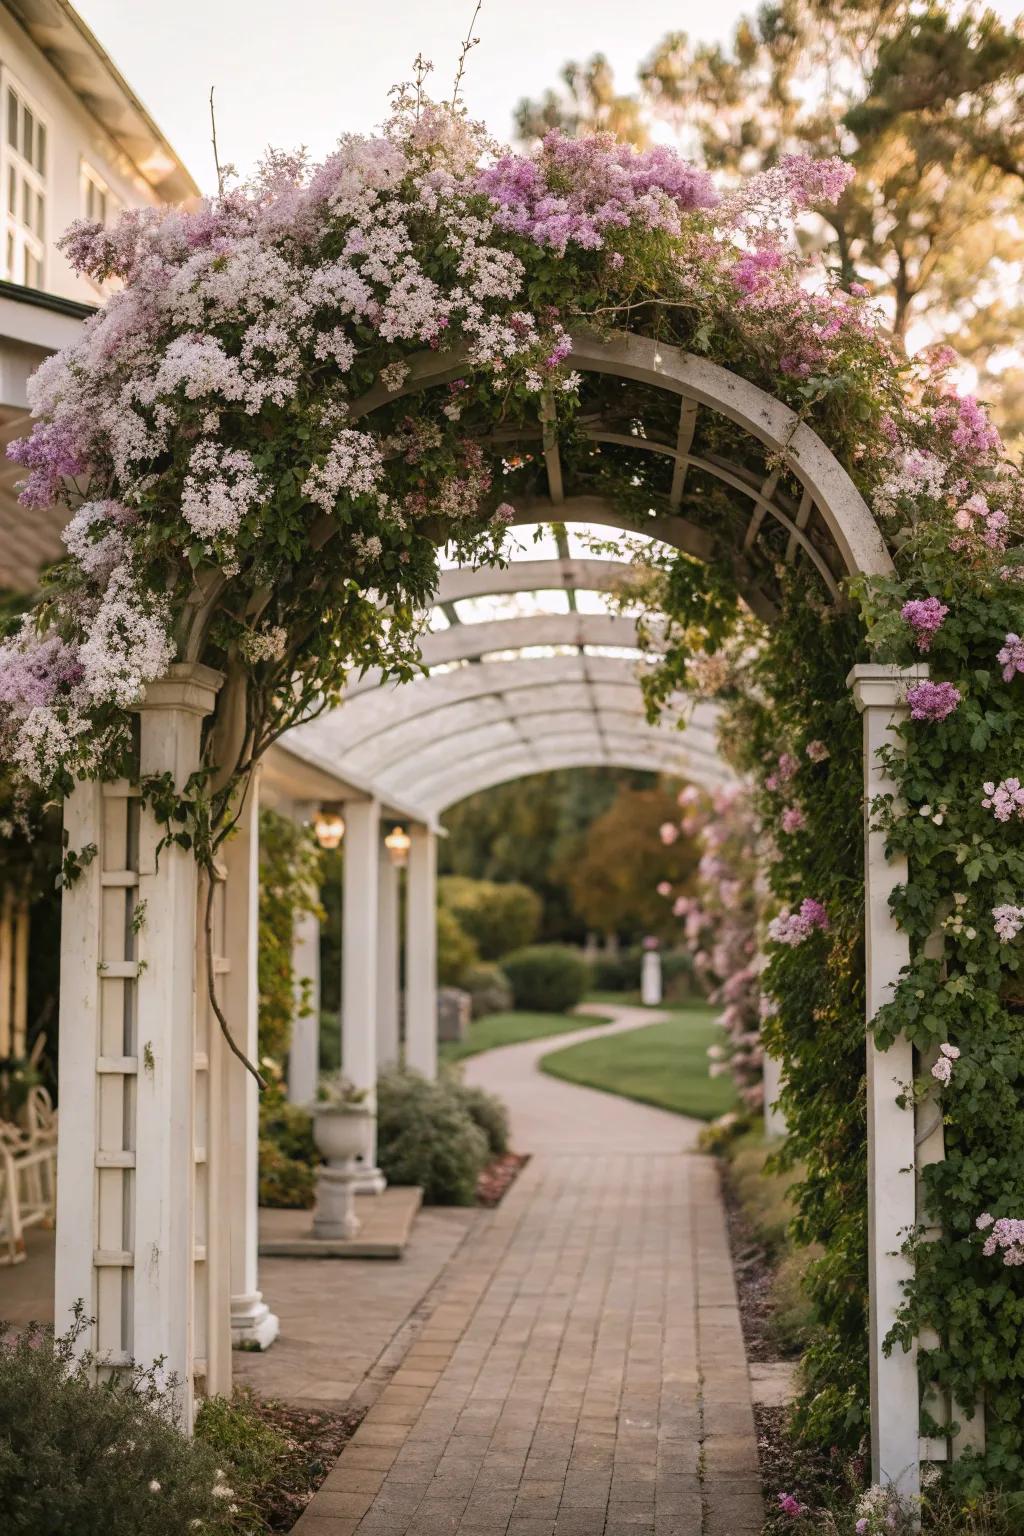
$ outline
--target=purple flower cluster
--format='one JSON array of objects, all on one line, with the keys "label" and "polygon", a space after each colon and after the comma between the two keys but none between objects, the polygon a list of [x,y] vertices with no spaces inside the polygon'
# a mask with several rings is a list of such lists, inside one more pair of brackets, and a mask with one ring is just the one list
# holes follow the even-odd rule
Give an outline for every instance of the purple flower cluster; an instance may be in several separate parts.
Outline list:
[{"label": "purple flower cluster", "polygon": [[1003,681],[1010,682],[1017,673],[1024,673],[1024,638],[1011,632],[1005,635],[1004,644],[997,656],[997,661],[1002,669]]},{"label": "purple flower cluster", "polygon": [[944,1086],[948,1085],[951,1079],[953,1062],[960,1058],[960,1049],[945,1041],[939,1046],[940,1054],[931,1071],[931,1075]]},{"label": "purple flower cluster", "polygon": [[609,231],[632,226],[678,234],[681,213],[715,206],[719,199],[708,173],[689,164],[666,145],[638,151],[607,133],[576,139],[554,131],[546,136],[538,158],[507,153],[479,174],[476,185],[494,204],[496,226],[563,255],[570,243],[586,249],[601,249]]},{"label": "purple flower cluster", "polygon": [[922,600],[908,600],[901,609],[901,618],[912,628],[919,651],[925,653],[930,650],[935,635],[941,627],[949,611],[948,607],[933,596]]},{"label": "purple flower cluster", "polygon": [[775,942],[792,947],[800,945],[817,930],[827,931],[830,925],[826,909],[819,901],[805,897],[796,913],[784,908],[768,925],[768,936]]},{"label": "purple flower cluster", "polygon": [[962,694],[951,682],[934,683],[929,681],[923,681],[907,691],[906,699],[910,709],[912,720],[941,722],[954,712],[962,701]]},{"label": "purple flower cluster", "polygon": [[982,1249],[986,1257],[992,1256],[999,1250],[1003,1250],[1003,1262],[1005,1266],[1011,1267],[1024,1265],[1024,1220],[1013,1218],[1003,1218],[995,1219],[987,1212],[979,1216],[976,1221],[976,1229],[989,1232]]}]

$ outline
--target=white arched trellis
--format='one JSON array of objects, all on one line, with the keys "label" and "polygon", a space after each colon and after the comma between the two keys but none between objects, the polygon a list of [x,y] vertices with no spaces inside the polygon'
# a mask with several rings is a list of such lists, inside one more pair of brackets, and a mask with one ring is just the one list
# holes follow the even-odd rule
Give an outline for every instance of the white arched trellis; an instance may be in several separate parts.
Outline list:
[{"label": "white arched trellis", "polygon": [[[196,971],[181,961],[198,948],[196,871],[177,855],[154,860],[158,829],[129,786],[77,787],[66,810],[74,844],[96,843],[99,855],[66,899],[62,945],[62,1104],[58,1317],[78,1295],[99,1315],[96,1343],[111,1356],[163,1354],[190,1402],[196,1376],[223,1390],[229,1291],[249,1298],[249,1341],[263,1319],[255,1278],[254,1113],[197,1002]],[[645,724],[625,670],[606,670],[632,648],[628,617],[572,613],[440,629],[425,640],[427,664],[451,669],[395,691],[358,683],[336,715],[293,733],[288,747],[300,759],[343,776],[347,762],[377,763],[380,779],[346,805],[347,942],[358,962],[345,969],[346,1064],[358,1078],[372,1061],[365,1004],[376,1000],[381,808],[395,786],[414,787],[426,814],[413,832],[408,905],[422,918],[418,936],[410,932],[408,1005],[420,1066],[432,1066],[431,941],[422,922],[434,899],[431,812],[480,787],[542,767],[611,762],[661,767],[716,783],[710,721],[696,712],[683,731]],[[577,425],[596,455],[633,453],[659,477],[649,511],[628,514],[584,477],[574,484],[561,459],[555,399],[542,396],[536,424],[495,432],[488,442],[522,449],[539,472],[528,490],[510,495],[519,522],[591,523],[662,541],[701,560],[729,558],[739,590],[756,613],[772,617],[774,566],[798,561],[815,572],[825,598],[839,602],[844,577],[892,571],[884,540],[849,476],[812,429],[766,391],[705,359],[633,334],[607,339],[575,335],[573,362],[585,377]],[[912,1051],[904,1040],[880,1054],[868,1038],[868,1074],[872,1419],[874,1476],[916,1491],[920,1456],[916,1349],[883,1352],[909,1270],[900,1245],[916,1219],[914,1110],[897,1106],[895,1085],[913,1077]],[[142,711],[143,769],[172,772],[180,785],[199,765],[199,721],[213,710],[219,679],[189,659],[151,692]],[[238,1036],[253,1038],[255,943],[251,843],[242,844],[225,869],[215,964]],[[908,957],[888,909],[888,892],[904,873],[870,833],[866,866],[868,1022]],[[891,787],[876,756],[901,719],[906,675],[884,667],[857,667],[850,679],[864,719],[866,786],[873,794]],[[415,357],[400,392],[379,384],[351,407],[352,422],[394,399],[449,382],[471,369],[465,357],[440,351]],[[519,590],[557,572],[523,574],[446,572],[437,601]],[[605,591],[628,574],[613,563],[561,561],[554,586]],[[200,598],[186,658],[198,657],[218,593],[213,588]],[[136,946],[123,919],[132,892],[145,893],[148,926]],[[726,420],[743,434],[738,450],[723,458],[704,422]],[[537,665],[535,681],[514,686],[510,671],[549,662],[566,669],[535,708],[550,672]],[[322,547],[332,536],[333,519],[316,519],[309,538]],[[355,711],[360,729],[346,742],[345,717]],[[447,733],[425,742],[424,726]]]}]

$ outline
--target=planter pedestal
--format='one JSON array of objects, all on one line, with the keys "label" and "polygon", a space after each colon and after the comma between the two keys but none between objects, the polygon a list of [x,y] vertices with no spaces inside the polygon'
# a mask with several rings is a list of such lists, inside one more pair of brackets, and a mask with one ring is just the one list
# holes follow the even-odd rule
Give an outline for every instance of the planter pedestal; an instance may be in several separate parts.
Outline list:
[{"label": "planter pedestal", "polygon": [[355,1213],[355,1200],[356,1186],[362,1172],[360,1165],[355,1159],[348,1159],[335,1165],[323,1165],[317,1170],[316,1191],[316,1204],[313,1221],[312,1236],[317,1239],[353,1239],[358,1233],[362,1225]]}]

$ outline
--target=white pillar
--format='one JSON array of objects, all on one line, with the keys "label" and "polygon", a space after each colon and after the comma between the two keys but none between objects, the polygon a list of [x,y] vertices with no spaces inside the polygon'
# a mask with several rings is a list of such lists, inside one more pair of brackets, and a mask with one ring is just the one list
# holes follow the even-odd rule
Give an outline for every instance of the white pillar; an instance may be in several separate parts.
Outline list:
[{"label": "white pillar", "polygon": [[[374,800],[346,801],[343,812],[346,825],[342,917],[341,1070],[353,1085],[365,1091],[375,1106],[377,1071],[376,1009],[377,1005],[377,941],[380,805]],[[362,1190],[382,1190],[385,1182],[376,1165],[376,1115],[366,1118],[366,1148],[363,1159],[366,1172],[358,1187]]]},{"label": "white pillar", "polygon": [[644,1006],[659,1006],[662,1000],[662,974],[660,953],[653,949],[644,949],[641,962],[641,1001]]},{"label": "white pillar", "polygon": [[[156,851],[165,831],[130,783],[78,784],[65,805],[70,850],[80,853],[93,844],[93,856],[65,897],[62,926],[59,1168],[55,1313],[58,1332],[64,1331],[77,1298],[96,1321],[80,1343],[97,1351],[101,1366],[164,1360],[164,1371],[179,1380],[182,1423],[191,1427],[198,1350],[208,1348],[206,1263],[211,1211],[205,1184],[197,1200],[197,1167],[205,1162],[205,1113],[209,1096],[210,1060],[196,1045],[197,866],[191,851],[172,844]],[[214,704],[221,676],[205,667],[178,665],[149,687],[140,720],[140,775],[170,774],[179,790],[200,765],[200,727]]]},{"label": "white pillar", "polygon": [[782,1062],[764,1051],[762,1072],[764,1098],[763,1111],[765,1136],[769,1139],[774,1139],[784,1136],[787,1131],[786,1117],[775,1102],[780,1094],[782,1086]]},{"label": "white pillar", "polygon": [[[226,1061],[228,1110],[231,1250],[230,1272],[232,1345],[236,1348],[266,1349],[278,1335],[279,1323],[264,1301],[258,1285],[258,1087],[251,1073],[231,1054]],[[258,1061],[258,997],[259,797],[258,772],[253,774],[232,835],[222,845],[226,877],[224,918],[223,1006],[234,1040],[252,1063]]]},{"label": "white pillar", "polygon": [[[320,922],[316,914],[303,912],[295,916],[292,945],[292,964],[295,987],[295,1001],[288,1066],[288,1096],[291,1102],[305,1106],[315,1098],[319,1071],[319,1034],[321,1001],[320,978]],[[312,820],[316,807],[312,805],[296,806],[296,817],[303,822]]]},{"label": "white pillar", "polygon": [[430,828],[413,824],[409,829],[411,841],[409,854],[406,898],[407,910],[405,1041],[405,1065],[431,1079],[437,1076],[437,1004],[436,835]]},{"label": "white pillar", "polygon": [[400,895],[400,871],[393,862],[382,840],[379,848],[377,952],[377,1057],[379,1070],[396,1065],[399,1059],[399,968],[400,952],[399,929]]},{"label": "white pillar", "polygon": [[907,862],[901,857],[886,859],[885,834],[872,828],[871,804],[878,795],[895,794],[895,784],[877,755],[884,746],[898,746],[896,728],[906,716],[906,684],[928,674],[925,667],[906,669],[874,664],[855,666],[848,679],[864,724],[867,1096],[872,1482],[896,1484],[905,1496],[914,1499],[920,1490],[919,1397],[916,1343],[906,1350],[897,1345],[888,1356],[882,1346],[902,1303],[905,1283],[913,1277],[913,1265],[901,1250],[916,1219],[915,1162],[915,1119],[912,1104],[900,1109],[896,1096],[914,1077],[913,1047],[902,1035],[884,1052],[876,1047],[870,1023],[887,1000],[909,958],[909,941],[888,910],[891,891],[907,880]]}]

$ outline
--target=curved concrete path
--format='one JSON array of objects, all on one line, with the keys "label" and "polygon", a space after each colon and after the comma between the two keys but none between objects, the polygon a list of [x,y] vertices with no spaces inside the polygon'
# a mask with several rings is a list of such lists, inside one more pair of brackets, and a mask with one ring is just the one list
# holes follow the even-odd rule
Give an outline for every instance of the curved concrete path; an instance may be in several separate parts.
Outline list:
[{"label": "curved concrete path", "polygon": [[615,1023],[492,1051],[467,1062],[467,1079],[500,1093],[510,1105],[515,1145],[532,1159],[500,1206],[477,1222],[422,1306],[423,1327],[295,1529],[305,1536],[758,1536],[763,1518],[750,1391],[716,1168],[693,1150],[697,1122],[548,1077],[537,1068],[542,1055],[581,1039],[642,1027],[664,1015],[634,1008],[613,1010]]}]

